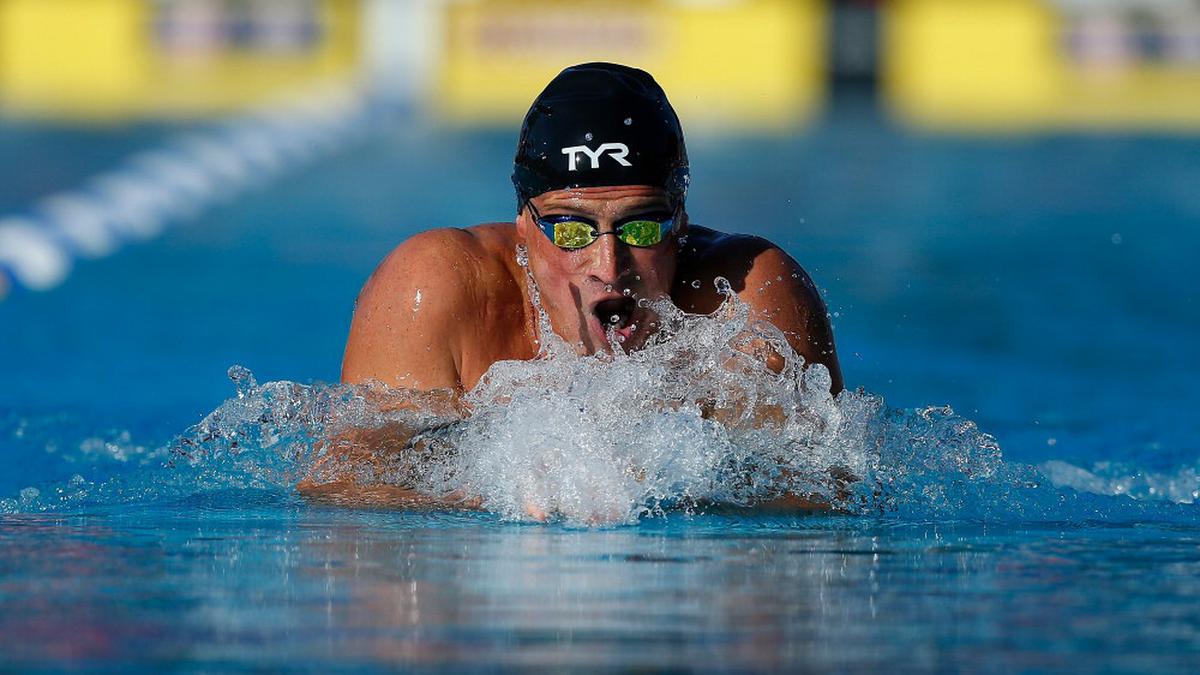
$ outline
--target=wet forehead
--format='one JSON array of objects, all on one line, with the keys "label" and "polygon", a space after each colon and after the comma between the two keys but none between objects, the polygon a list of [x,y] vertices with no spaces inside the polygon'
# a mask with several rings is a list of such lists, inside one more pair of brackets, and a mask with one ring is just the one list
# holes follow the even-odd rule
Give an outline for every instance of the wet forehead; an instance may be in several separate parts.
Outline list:
[{"label": "wet forehead", "polygon": [[660,188],[645,186],[618,186],[616,187],[601,187],[579,188],[553,191],[534,198],[533,202],[540,212],[564,211],[593,217],[597,219],[616,218],[649,210],[670,209],[670,201],[666,192]]}]

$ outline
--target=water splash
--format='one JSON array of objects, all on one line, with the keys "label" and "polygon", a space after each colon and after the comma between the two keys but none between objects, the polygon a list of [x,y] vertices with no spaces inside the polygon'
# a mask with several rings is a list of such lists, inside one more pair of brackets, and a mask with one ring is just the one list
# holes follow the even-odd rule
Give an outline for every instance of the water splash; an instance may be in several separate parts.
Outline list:
[{"label": "water splash", "polygon": [[[462,418],[448,391],[421,392],[391,389],[376,383],[360,386],[334,385],[306,385],[284,381],[259,384],[248,369],[235,365],[228,372],[237,394],[165,446],[149,448],[131,443],[127,433],[118,434],[117,442],[93,437],[84,440],[72,451],[53,445],[54,450],[69,462],[107,457],[107,465],[97,465],[102,475],[99,480],[89,480],[81,473],[60,485],[26,488],[15,498],[0,500],[0,513],[52,511],[82,507],[179,500],[204,492],[260,490],[291,492],[304,479],[326,482],[351,477],[364,481],[377,481],[390,467],[395,448],[384,443],[367,449],[353,442],[352,429],[412,429],[432,431]],[[139,471],[114,471],[113,463],[137,465]]]},{"label": "water splash", "polygon": [[[796,494],[851,515],[917,520],[1068,521],[1091,519],[1200,519],[1193,508],[1173,505],[1196,499],[1196,473],[1131,479],[1118,470],[1090,472],[1058,462],[1036,467],[1005,461],[997,440],[947,407],[893,410],[880,397],[860,390],[830,395],[830,373],[820,364],[806,364],[776,327],[756,319],[722,279],[715,282],[726,301],[710,316],[691,315],[664,300],[640,300],[655,316],[658,329],[642,349],[580,356],[550,330],[530,277],[542,346],[534,360],[499,362],[459,401],[448,391],[422,392],[390,389],[382,385],[303,385],[291,382],[258,383],[245,367],[230,368],[236,394],[166,447],[145,447],[126,436],[87,439],[74,450],[56,449],[80,462],[79,474],[59,485],[28,487],[0,504],[0,512],[23,512],[182,499],[234,490],[259,490],[292,495],[298,483],[352,480],[360,485],[400,487],[435,496],[463,495],[510,520],[548,517],[577,525],[630,523],[671,510],[707,509],[712,505],[747,506]],[[778,373],[764,366],[771,351],[783,358]],[[103,469],[117,465],[131,469],[114,475]]]},{"label": "water splash", "polygon": [[1176,468],[1172,471],[1147,471],[1119,462],[1104,461],[1093,464],[1089,470],[1060,460],[1051,460],[1039,465],[1039,470],[1057,485],[1070,487],[1083,492],[1115,496],[1125,495],[1142,500],[1166,500],[1177,503],[1192,504],[1200,500],[1200,463]]}]

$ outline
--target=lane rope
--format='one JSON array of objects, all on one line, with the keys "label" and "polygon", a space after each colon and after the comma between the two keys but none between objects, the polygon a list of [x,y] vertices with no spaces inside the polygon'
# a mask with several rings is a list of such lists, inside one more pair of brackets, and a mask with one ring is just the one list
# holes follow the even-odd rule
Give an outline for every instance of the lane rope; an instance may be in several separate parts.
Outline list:
[{"label": "lane rope", "polygon": [[88,179],[80,188],[44,196],[25,212],[0,217],[0,299],[14,290],[45,291],[61,285],[69,276],[77,260],[109,257],[131,243],[152,239],[169,228],[195,218],[214,205],[224,203],[368,139],[397,104],[368,96],[363,88],[352,85],[323,85],[252,109],[203,131],[180,133],[154,149],[136,152],[114,169]]}]

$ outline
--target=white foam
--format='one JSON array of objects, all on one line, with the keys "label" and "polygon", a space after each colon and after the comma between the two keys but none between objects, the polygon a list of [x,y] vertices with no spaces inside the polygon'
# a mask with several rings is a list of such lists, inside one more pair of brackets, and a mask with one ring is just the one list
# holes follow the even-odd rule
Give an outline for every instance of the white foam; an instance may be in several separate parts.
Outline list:
[{"label": "white foam", "polygon": [[1200,465],[1184,466],[1165,472],[1143,470],[1108,461],[1098,462],[1088,469],[1060,460],[1050,460],[1039,465],[1039,469],[1056,485],[1094,494],[1114,496],[1129,496],[1144,500],[1158,500],[1189,504],[1200,501]]}]

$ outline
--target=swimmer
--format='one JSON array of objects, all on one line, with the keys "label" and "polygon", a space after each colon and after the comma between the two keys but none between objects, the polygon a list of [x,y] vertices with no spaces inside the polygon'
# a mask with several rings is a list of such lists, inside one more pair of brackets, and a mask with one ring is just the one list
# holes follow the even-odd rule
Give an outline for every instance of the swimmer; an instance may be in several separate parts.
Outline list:
[{"label": "swimmer", "polygon": [[[817,289],[804,269],[777,245],[756,236],[724,232],[691,223],[684,205],[690,171],[681,125],[663,90],[647,72],[613,63],[588,63],[567,68],[554,78],[532,104],[522,124],[512,173],[517,209],[515,222],[482,224],[462,229],[439,229],[418,234],[396,247],[370,276],[358,299],[343,360],[342,381],[357,384],[374,380],[396,388],[466,392],[475,386],[494,362],[535,358],[542,338],[529,280],[531,276],[553,332],[581,354],[641,347],[655,330],[655,315],[637,300],[665,297],[690,313],[712,313],[725,298],[713,286],[715,277],[726,277],[740,300],[784,332],[792,348],[810,364],[823,364],[829,371],[834,395],[844,387],[828,315]],[[767,365],[778,370],[784,361],[777,353],[766,354]]]}]

